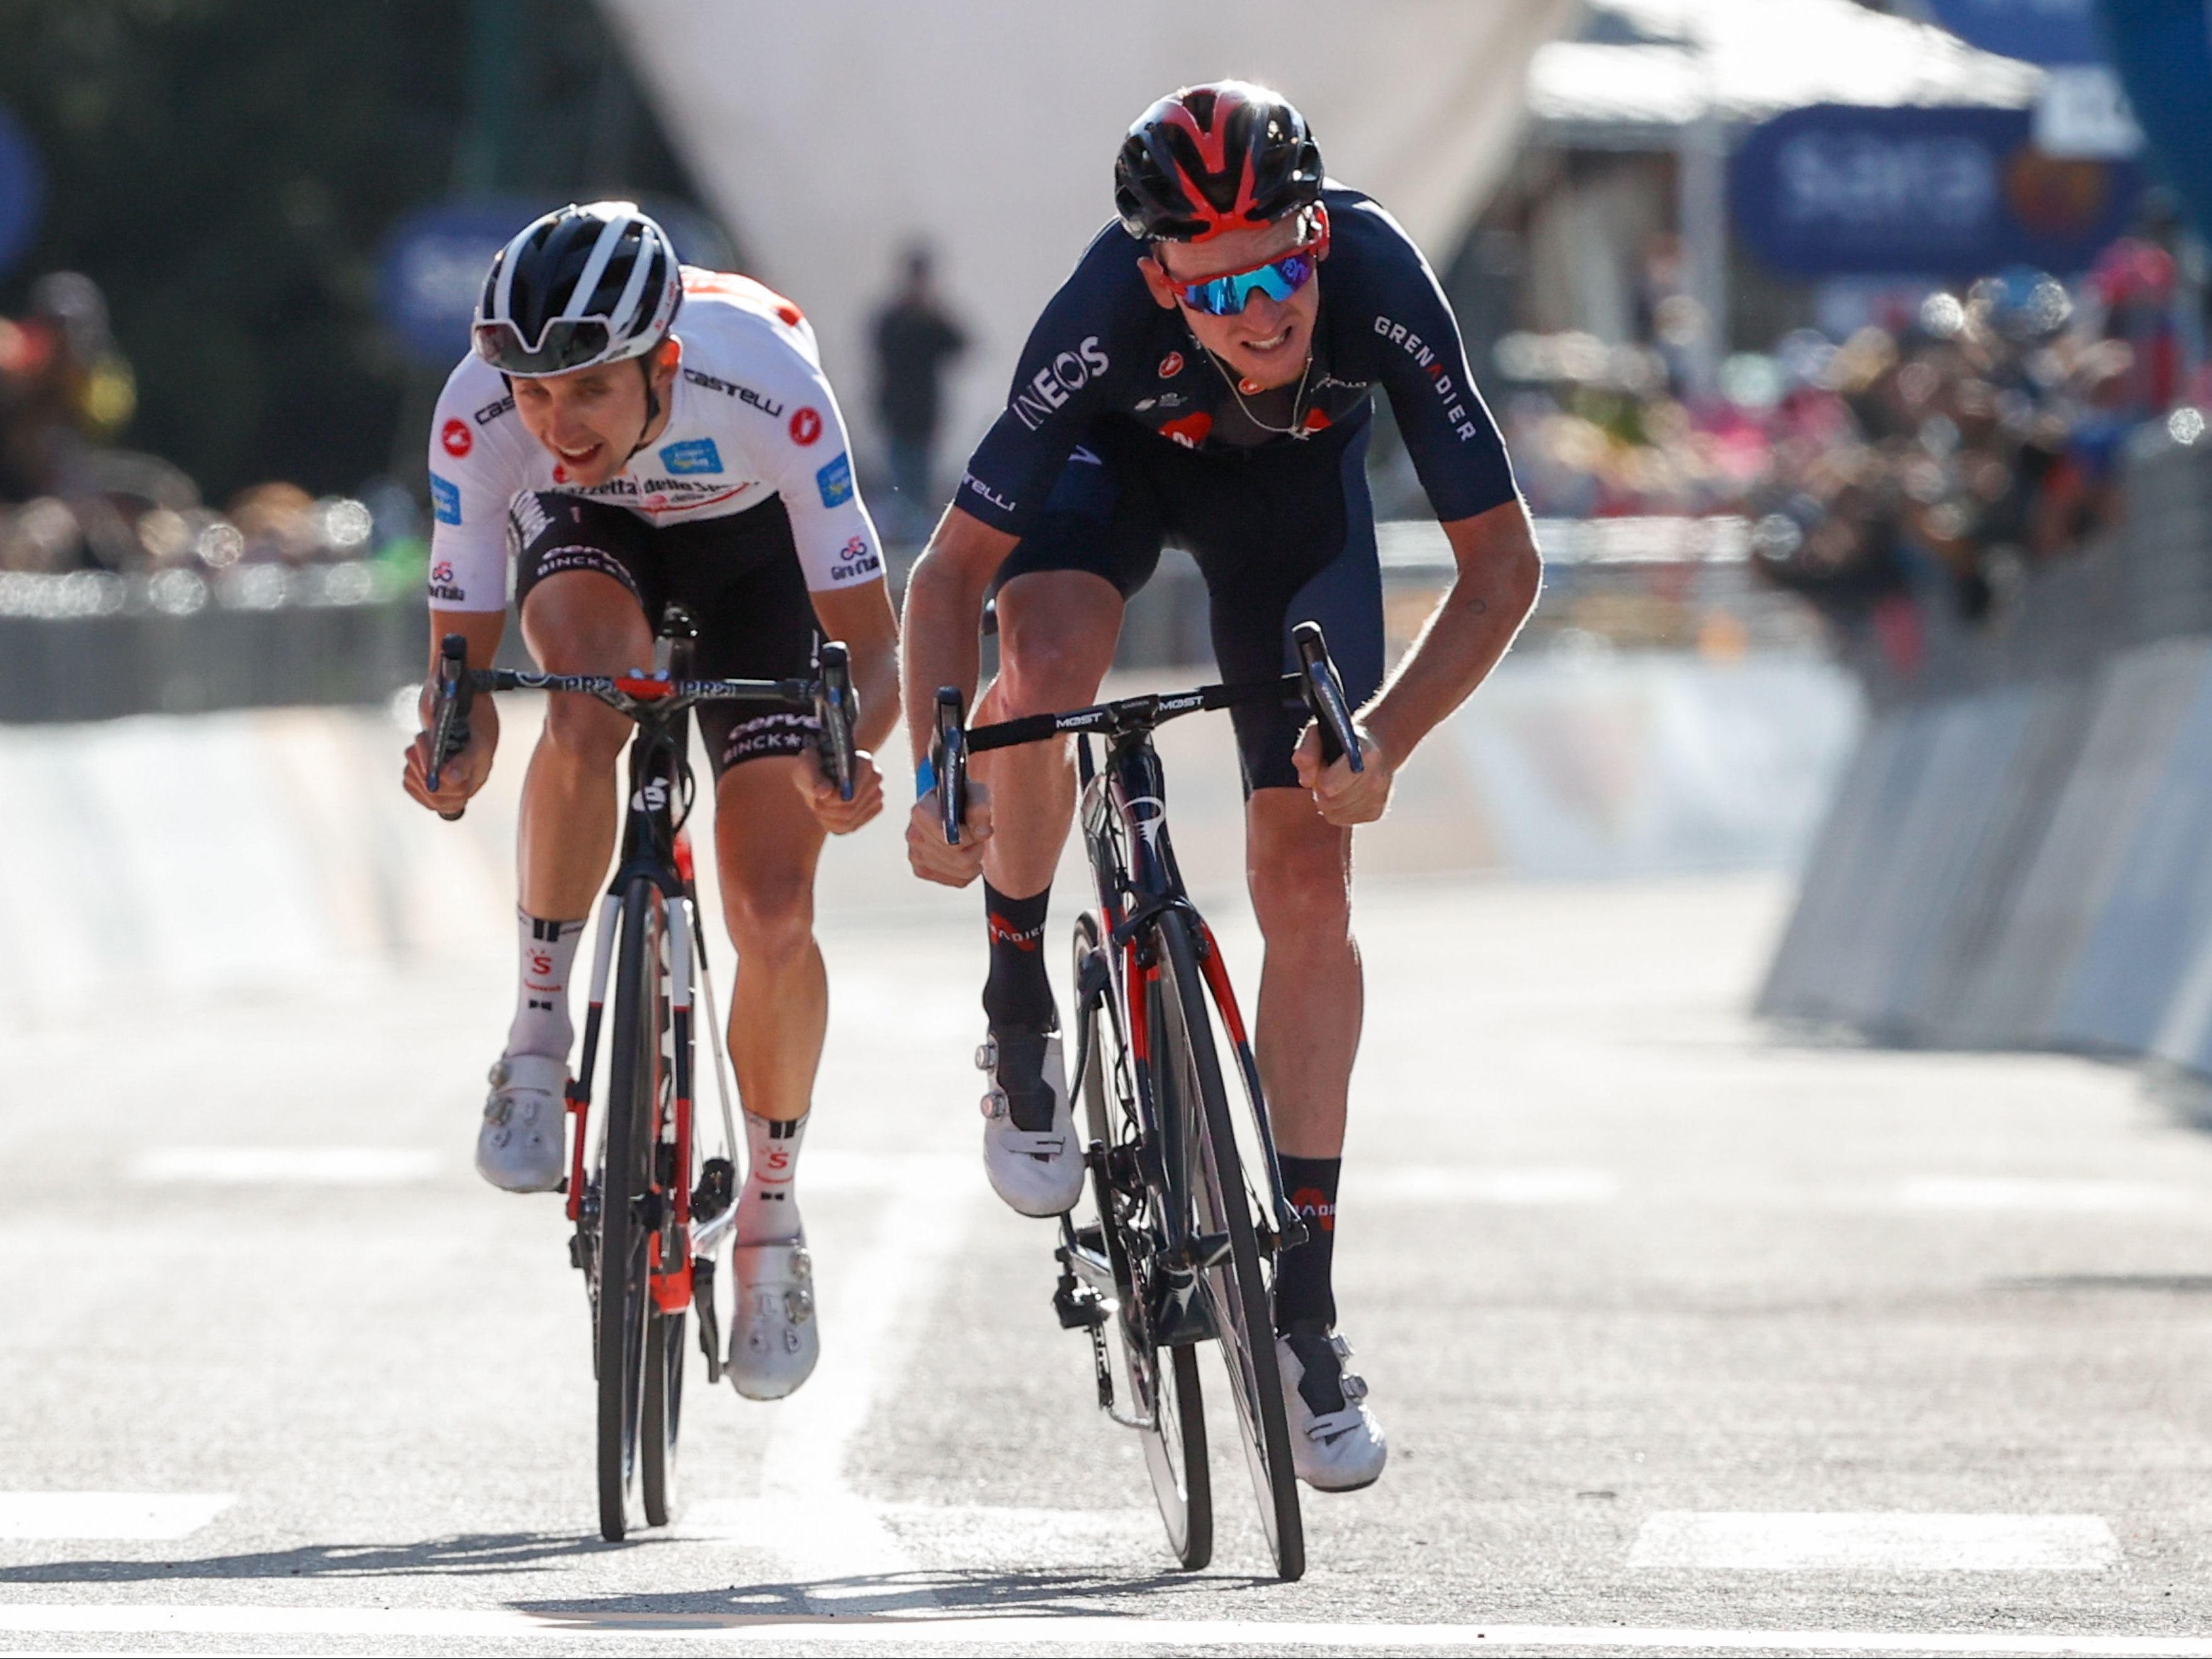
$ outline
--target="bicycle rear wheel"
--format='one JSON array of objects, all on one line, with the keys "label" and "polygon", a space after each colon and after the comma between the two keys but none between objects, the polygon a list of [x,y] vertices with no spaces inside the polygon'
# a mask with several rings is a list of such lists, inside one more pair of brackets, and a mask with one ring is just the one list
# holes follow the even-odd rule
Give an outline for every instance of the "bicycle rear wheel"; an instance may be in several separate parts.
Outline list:
[{"label": "bicycle rear wheel", "polygon": [[1264,1531],[1279,1577],[1287,1581],[1302,1577],[1305,1565],[1303,1530],[1267,1286],[1262,1277],[1251,1209],[1192,933],[1184,917],[1171,912],[1160,918],[1160,1023],[1153,1036],[1161,1112],[1179,1111],[1190,1151],[1193,1200],[1201,1232],[1225,1237],[1225,1249],[1199,1275],[1200,1293],[1212,1319],[1219,1340]]},{"label": "bicycle rear wheel", "polygon": [[601,1182],[596,1300],[597,1470],[602,1536],[613,1542],[627,1535],[638,1475],[640,1430],[646,1385],[650,1240],[657,1222],[651,1203],[654,1133],[659,1102],[662,906],[658,888],[641,877],[625,890],[617,963]]},{"label": "bicycle rear wheel", "polygon": [[[1133,1257],[1133,1245],[1144,1249],[1152,1234],[1151,1195],[1140,1200],[1115,1185],[1104,1155],[1089,1159],[1091,1188],[1115,1284],[1116,1309],[1111,1322],[1121,1364],[1119,1370],[1133,1416],[1150,1420],[1138,1426],[1150,1480],[1171,1550],[1183,1569],[1196,1571],[1209,1564],[1212,1547],[1212,1518],[1203,1401],[1194,1350],[1188,1346],[1161,1350],[1152,1340],[1146,1315],[1147,1302]],[[1116,1014],[1109,999],[1090,1023],[1086,1051],[1079,1058],[1090,1143],[1109,1152],[1133,1139],[1136,1119],[1123,1094],[1132,1077]],[[1083,981],[1085,961],[1100,948],[1100,927],[1093,915],[1078,918],[1075,945],[1077,983]]]}]

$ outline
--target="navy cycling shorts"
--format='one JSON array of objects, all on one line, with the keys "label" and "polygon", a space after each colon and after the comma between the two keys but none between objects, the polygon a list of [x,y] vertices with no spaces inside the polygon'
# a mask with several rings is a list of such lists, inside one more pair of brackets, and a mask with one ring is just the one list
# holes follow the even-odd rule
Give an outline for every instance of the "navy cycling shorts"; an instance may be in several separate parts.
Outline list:
[{"label": "navy cycling shorts", "polygon": [[[1383,612],[1373,513],[1364,471],[1370,423],[1348,423],[1299,442],[1228,452],[1192,452],[1121,416],[1095,420],[1066,465],[1035,521],[998,572],[994,589],[1032,571],[1082,570],[1104,578],[1127,599],[1154,574],[1164,545],[1174,544],[1193,556],[1206,583],[1215,660],[1224,682],[1257,680],[1297,667],[1290,630],[1301,621],[1319,621],[1355,710],[1379,689],[1384,671]],[[1295,697],[1281,706],[1249,703],[1232,709],[1246,790],[1298,786],[1291,756],[1309,715]]]}]

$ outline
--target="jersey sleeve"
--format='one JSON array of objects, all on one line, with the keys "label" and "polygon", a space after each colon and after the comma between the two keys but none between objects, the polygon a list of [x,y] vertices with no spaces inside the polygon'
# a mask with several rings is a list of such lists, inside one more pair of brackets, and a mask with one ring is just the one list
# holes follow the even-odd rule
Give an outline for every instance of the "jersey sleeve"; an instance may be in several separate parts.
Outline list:
[{"label": "jersey sleeve", "polygon": [[1109,406],[1110,385],[1123,372],[1154,307],[1135,264],[1140,249],[1117,225],[1109,225],[1091,245],[1069,279],[1048,304],[1028,338],[1012,385],[1007,404],[973,453],[953,503],[992,527],[1017,536],[1025,532],[1092,417]]},{"label": "jersey sleeve", "polygon": [[763,424],[747,442],[750,459],[763,480],[773,486],[784,501],[796,550],[811,592],[854,586],[884,578],[880,538],[856,489],[846,426],[829,380],[817,364],[795,347],[783,346],[776,393],[792,413],[785,421]]},{"label": "jersey sleeve", "polygon": [[1517,498],[1516,481],[1502,438],[1474,381],[1455,318],[1430,266],[1404,231],[1380,208],[1369,203],[1336,211],[1337,225],[1352,232],[1346,249],[1358,263],[1356,301],[1347,320],[1361,332],[1350,344],[1385,389],[1416,471],[1440,520],[1448,522],[1476,515]]},{"label": "jersey sleeve", "polygon": [[506,521],[508,506],[524,482],[512,450],[513,404],[498,374],[471,357],[459,366],[449,378],[432,419],[428,447],[428,478],[433,518],[428,584],[429,604],[437,610],[478,612],[503,611],[507,598]]}]

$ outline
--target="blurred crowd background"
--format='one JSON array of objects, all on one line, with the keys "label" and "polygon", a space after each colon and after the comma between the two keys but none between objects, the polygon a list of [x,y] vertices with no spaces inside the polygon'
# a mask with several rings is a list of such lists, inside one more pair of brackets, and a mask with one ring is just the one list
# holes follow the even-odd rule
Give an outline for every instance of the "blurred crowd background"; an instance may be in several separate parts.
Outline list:
[{"label": "blurred crowd background", "polygon": [[[1493,79],[1512,107],[1421,228],[1553,559],[1556,583],[1530,643],[1691,646],[1718,653],[1850,638],[1909,673],[1928,627],[1999,627],[2033,571],[2107,536],[2125,511],[2123,465],[2139,432],[2190,445],[2203,430],[2205,255],[2185,201],[2127,108],[2104,13],[2088,0],[2009,10],[1988,0],[1526,0]],[[687,0],[344,0],[306,30],[271,0],[15,0],[0,86],[0,619],[420,600],[426,414],[454,356],[483,258],[514,224],[560,199],[620,193],[660,211],[690,259],[752,270],[813,309],[856,433],[856,463],[886,535],[908,548],[924,538],[1040,295],[1004,295],[983,279],[1001,235],[915,207],[863,227],[865,258],[819,307],[775,204],[799,188],[766,137],[748,170],[721,160],[744,87],[704,115],[680,63],[711,52],[729,18]],[[1393,179],[1349,175],[1349,158],[1393,154],[1368,133],[1389,89],[1327,82],[1316,123],[1340,173],[1391,200]],[[1385,413],[1374,482],[1385,515],[1419,521],[1426,506]],[[1050,185],[1085,223],[1105,215],[1097,163]],[[839,46],[865,3],[775,21]],[[1442,10],[1404,0],[1381,33],[1440,40]],[[1427,160],[1394,162],[1407,195],[1436,189]]]}]

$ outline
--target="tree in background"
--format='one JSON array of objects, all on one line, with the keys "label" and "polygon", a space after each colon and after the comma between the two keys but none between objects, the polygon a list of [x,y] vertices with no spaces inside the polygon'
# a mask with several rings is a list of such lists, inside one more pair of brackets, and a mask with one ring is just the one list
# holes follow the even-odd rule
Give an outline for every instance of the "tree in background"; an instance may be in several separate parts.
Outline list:
[{"label": "tree in background", "polygon": [[0,284],[0,311],[20,311],[36,277],[60,268],[89,274],[107,295],[118,341],[138,376],[138,411],[125,441],[185,468],[213,501],[266,478],[289,479],[315,493],[349,489],[419,452],[421,434],[403,432],[422,377],[387,342],[374,306],[377,261],[385,233],[409,209],[461,190],[650,194],[696,199],[589,0],[325,0],[307,9],[285,0],[0,0],[0,99],[38,142],[46,177],[46,213],[34,244]]}]

